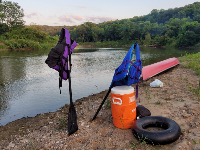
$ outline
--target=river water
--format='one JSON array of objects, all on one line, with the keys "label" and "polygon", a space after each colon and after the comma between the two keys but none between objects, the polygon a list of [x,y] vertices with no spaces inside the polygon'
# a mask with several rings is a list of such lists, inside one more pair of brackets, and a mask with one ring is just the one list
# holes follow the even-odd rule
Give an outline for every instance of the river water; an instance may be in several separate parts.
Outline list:
[{"label": "river water", "polygon": [[[69,104],[68,81],[63,81],[63,86],[61,89],[62,93],[61,95],[58,86],[58,72],[50,68],[44,63],[50,50],[34,50],[32,51],[0,51],[0,126],[23,117],[33,117],[38,114],[56,111],[57,110],[66,104]],[[72,70],[71,74],[72,85],[73,101],[83,97],[100,92],[109,88],[115,70],[121,63],[129,48],[86,48],[84,49],[75,49],[72,55]],[[199,51],[198,49],[183,49],[149,48],[141,47],[140,50],[142,62],[144,66],[172,57],[179,57],[185,54],[186,52],[191,53],[195,53]],[[135,62],[135,55],[131,61]]]}]

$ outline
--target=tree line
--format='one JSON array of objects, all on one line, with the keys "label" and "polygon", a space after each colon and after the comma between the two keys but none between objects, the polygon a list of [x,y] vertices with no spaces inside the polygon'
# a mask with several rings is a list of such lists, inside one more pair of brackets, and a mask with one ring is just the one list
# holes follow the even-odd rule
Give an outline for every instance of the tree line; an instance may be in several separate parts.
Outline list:
[{"label": "tree line", "polygon": [[[141,45],[164,46],[168,45],[177,47],[200,46],[200,2],[195,2],[195,3],[187,5],[183,7],[165,10],[161,9],[161,10],[154,9],[148,14],[140,17],[136,16],[132,18],[105,22],[97,24],[90,22],[86,22],[83,24],[76,26],[64,26],[70,31],[71,37],[79,43],[87,43],[85,42],[99,43],[114,42],[123,45],[136,42]],[[24,19],[23,21],[24,14],[23,9],[15,2],[8,1],[4,1],[0,0],[0,40],[7,44],[11,47],[24,47],[26,48],[31,39],[33,44],[38,46],[37,42],[45,44],[53,41],[55,43],[58,37],[53,38],[50,36],[58,36],[60,31],[63,26],[42,26],[34,24],[34,23],[27,26],[24,25]],[[11,44],[9,40],[14,40],[12,41],[16,45]],[[30,37],[28,34],[35,35]],[[16,35],[22,33],[25,35]],[[45,31],[47,35],[43,35]],[[43,40],[39,39],[43,37]]]},{"label": "tree line", "polygon": [[154,9],[147,15],[138,17],[138,16],[129,19],[125,19],[105,22],[97,24],[91,22],[87,22],[83,24],[74,27],[74,29],[70,31],[71,37],[77,41],[81,43],[88,42],[97,42],[114,41],[118,41],[124,44],[128,43],[132,41],[137,42],[143,45],[149,45],[164,46],[169,45],[178,47],[195,46],[195,45],[200,46],[200,2],[195,2],[195,3],[178,8],[171,9],[165,10],[161,9],[161,10]]}]

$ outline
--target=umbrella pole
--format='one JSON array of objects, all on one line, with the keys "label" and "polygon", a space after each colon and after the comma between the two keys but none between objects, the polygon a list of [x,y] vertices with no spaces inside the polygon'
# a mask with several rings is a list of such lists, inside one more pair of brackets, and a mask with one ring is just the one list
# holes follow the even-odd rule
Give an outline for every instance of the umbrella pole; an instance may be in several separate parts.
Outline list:
[{"label": "umbrella pole", "polygon": [[107,93],[99,107],[96,113],[92,119],[91,121],[93,121],[96,117],[101,109],[105,101],[110,93],[112,88],[114,84],[114,82],[109,88],[108,92]]}]

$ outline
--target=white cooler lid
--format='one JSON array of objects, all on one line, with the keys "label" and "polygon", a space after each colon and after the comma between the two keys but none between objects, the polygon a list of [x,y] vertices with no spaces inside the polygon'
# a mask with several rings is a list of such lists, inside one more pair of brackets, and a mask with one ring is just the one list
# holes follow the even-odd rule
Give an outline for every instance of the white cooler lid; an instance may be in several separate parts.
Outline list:
[{"label": "white cooler lid", "polygon": [[134,92],[134,88],[131,86],[116,86],[111,89],[111,93],[116,94],[124,95],[125,94],[130,94]]}]

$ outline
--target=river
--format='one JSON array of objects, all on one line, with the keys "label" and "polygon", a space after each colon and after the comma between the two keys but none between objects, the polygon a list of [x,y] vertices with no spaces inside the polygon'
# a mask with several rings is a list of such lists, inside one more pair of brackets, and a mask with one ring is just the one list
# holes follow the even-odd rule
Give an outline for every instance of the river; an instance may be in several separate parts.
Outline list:
[{"label": "river", "polygon": [[[0,51],[0,126],[23,117],[33,117],[38,114],[56,111],[57,110],[66,104],[69,104],[68,81],[63,81],[63,86],[61,89],[62,93],[61,95],[58,86],[58,72],[50,68],[44,63],[50,50],[33,50],[31,51]],[[115,70],[121,63],[129,48],[83,48],[81,49],[75,49],[72,55],[72,70],[71,74],[72,85],[73,101],[83,97],[87,97],[89,95],[100,92],[109,88]],[[153,48],[141,47],[140,50],[142,62],[144,66],[172,57],[179,57],[186,53],[195,53],[199,51],[198,49],[185,49],[163,48]],[[131,61],[135,62],[135,55]]]}]

